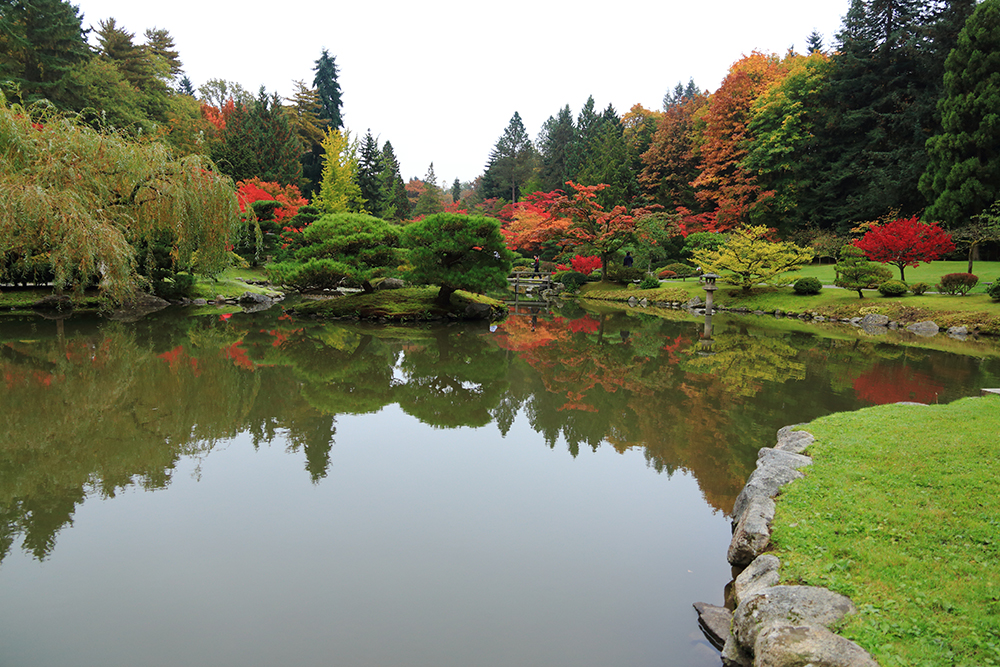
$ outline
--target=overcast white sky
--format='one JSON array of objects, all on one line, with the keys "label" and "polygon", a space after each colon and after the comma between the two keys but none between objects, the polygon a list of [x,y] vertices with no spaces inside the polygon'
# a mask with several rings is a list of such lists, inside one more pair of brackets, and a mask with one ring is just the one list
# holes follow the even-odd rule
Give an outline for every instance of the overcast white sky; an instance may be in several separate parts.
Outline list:
[{"label": "overcast white sky", "polygon": [[423,176],[432,161],[439,181],[448,187],[456,177],[465,182],[482,173],[489,153],[516,110],[533,140],[544,121],[568,103],[575,116],[591,94],[600,110],[612,103],[620,116],[638,102],[648,109],[660,109],[665,91],[692,77],[700,88],[715,91],[733,62],[754,50],[783,54],[790,47],[804,52],[806,38],[815,28],[830,47],[850,0],[634,0],[630,2],[557,2],[550,0],[510,0],[494,3],[452,0],[363,0],[314,2],[295,0],[255,3],[203,0],[171,0],[160,3],[131,0],[70,0],[80,8],[86,28],[112,16],[141,43],[146,28],[166,28],[174,38],[186,73],[196,88],[212,77],[235,81],[254,93],[262,84],[268,91],[291,96],[295,79],[312,85],[314,63],[325,46],[336,59],[343,96],[343,114],[347,129],[362,136],[367,131],[393,144],[404,179]]}]

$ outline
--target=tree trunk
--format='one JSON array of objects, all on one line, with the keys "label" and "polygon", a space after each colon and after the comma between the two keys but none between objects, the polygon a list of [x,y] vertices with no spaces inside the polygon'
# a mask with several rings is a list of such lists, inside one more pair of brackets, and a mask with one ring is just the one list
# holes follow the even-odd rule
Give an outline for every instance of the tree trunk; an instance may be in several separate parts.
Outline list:
[{"label": "tree trunk", "polygon": [[444,308],[449,308],[451,304],[450,303],[451,296],[456,290],[456,288],[446,285],[442,285],[436,299],[436,304]]}]

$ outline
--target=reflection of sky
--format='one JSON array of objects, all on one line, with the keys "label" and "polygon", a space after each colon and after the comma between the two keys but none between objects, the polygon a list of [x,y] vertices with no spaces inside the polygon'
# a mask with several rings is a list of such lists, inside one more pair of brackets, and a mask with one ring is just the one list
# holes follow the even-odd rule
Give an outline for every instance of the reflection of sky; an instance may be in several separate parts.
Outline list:
[{"label": "reflection of sky", "polygon": [[504,438],[493,425],[478,429],[432,429],[391,406],[374,415],[338,418],[328,477],[313,485],[301,459],[278,440],[256,452],[243,434],[206,455],[195,480],[195,461],[183,460],[165,492],[129,490],[110,500],[90,499],[77,509],[73,526],[62,530],[50,559],[41,564],[15,549],[3,563],[0,594],[8,603],[0,614],[0,641],[9,664],[82,665],[184,664],[189,665],[627,665],[650,664],[718,665],[717,653],[704,645],[690,604],[700,599],[719,603],[730,572],[724,557],[729,538],[728,521],[705,503],[694,479],[681,473],[669,477],[650,470],[640,450],[618,454],[608,446],[570,458],[562,441],[550,450],[521,415]]}]

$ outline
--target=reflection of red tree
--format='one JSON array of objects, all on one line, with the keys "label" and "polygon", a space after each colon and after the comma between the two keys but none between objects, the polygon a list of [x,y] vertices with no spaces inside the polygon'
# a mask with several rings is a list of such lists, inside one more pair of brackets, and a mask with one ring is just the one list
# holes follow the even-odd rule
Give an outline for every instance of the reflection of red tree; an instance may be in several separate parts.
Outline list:
[{"label": "reflection of red tree", "polygon": [[886,404],[904,401],[927,403],[933,402],[944,387],[934,381],[930,376],[905,366],[877,364],[856,379],[853,386],[858,398],[876,404]]},{"label": "reflection of red tree", "polygon": [[244,342],[240,340],[226,347],[224,347],[222,351],[225,357],[232,360],[236,366],[252,371],[255,367],[253,362],[247,355],[246,351],[239,346]]},{"label": "reflection of red tree", "polygon": [[562,323],[541,319],[533,320],[527,317],[511,316],[499,324],[494,335],[497,343],[501,348],[517,352],[523,352],[548,345],[556,341],[567,339],[565,327]]},{"label": "reflection of red tree", "polygon": [[180,368],[187,366],[191,368],[195,377],[200,377],[200,370],[198,364],[198,359],[188,355],[182,344],[169,351],[156,356],[168,363],[171,373],[176,374]]},{"label": "reflection of red tree", "polygon": [[589,334],[596,333],[600,328],[600,322],[592,317],[588,314],[581,318],[567,321],[560,318],[555,319],[555,323],[565,322],[565,326],[573,333],[582,333]]},{"label": "reflection of red tree", "polygon": [[670,365],[676,365],[680,361],[676,354],[682,345],[689,345],[688,339],[684,339],[682,335],[678,335],[672,344],[664,345],[661,349],[667,352]]}]

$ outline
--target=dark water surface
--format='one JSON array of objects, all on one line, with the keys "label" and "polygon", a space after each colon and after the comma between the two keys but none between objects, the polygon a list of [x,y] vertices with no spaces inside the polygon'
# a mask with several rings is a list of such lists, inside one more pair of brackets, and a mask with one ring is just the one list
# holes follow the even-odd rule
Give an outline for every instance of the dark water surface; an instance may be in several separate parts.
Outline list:
[{"label": "dark water surface", "polygon": [[773,445],[775,429],[837,411],[902,400],[945,402],[1000,384],[1000,363],[994,343],[938,341],[939,351],[832,327],[825,338],[791,323],[716,318],[710,343],[700,340],[703,323],[677,313],[674,320],[629,313],[595,314],[568,305],[562,313],[516,313],[498,326],[470,325],[398,327],[299,321],[279,311],[230,315],[166,312],[132,323],[7,317],[0,324],[0,665],[169,665],[508,666],[665,665],[718,666],[718,653],[700,636],[691,602],[719,603],[731,573],[724,557],[730,536],[728,513],[762,446]]}]

